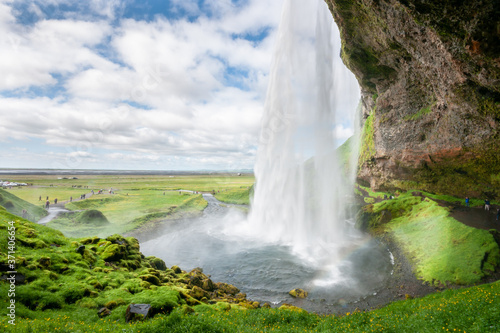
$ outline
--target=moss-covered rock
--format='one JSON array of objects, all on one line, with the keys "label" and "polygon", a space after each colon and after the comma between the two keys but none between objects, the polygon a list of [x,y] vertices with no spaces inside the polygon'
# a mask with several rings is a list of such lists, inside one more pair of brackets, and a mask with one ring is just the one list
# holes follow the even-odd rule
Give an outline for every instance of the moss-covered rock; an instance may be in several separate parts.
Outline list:
[{"label": "moss-covered rock", "polygon": [[226,283],[218,282],[219,283],[215,283],[215,288],[221,291],[225,294],[234,295],[238,294],[240,291],[238,288],[232,285]]},{"label": "moss-covered rock", "polygon": [[290,291],[289,294],[290,295],[293,297],[298,298],[307,298],[308,294],[308,292],[302,289],[297,288]]},{"label": "moss-covered rock", "polygon": [[101,259],[108,262],[118,261],[124,258],[125,254],[125,249],[123,245],[113,244],[111,244],[107,246],[106,247],[101,255]]},{"label": "moss-covered rock", "polygon": [[161,259],[154,256],[150,256],[146,258],[146,259],[150,264],[152,268],[159,270],[165,271],[167,268],[167,267],[164,261]]}]

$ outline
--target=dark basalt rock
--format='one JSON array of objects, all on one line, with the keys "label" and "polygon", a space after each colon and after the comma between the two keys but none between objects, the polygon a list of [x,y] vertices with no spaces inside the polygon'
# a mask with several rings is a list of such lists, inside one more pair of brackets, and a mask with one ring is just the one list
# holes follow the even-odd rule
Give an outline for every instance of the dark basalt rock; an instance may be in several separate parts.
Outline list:
[{"label": "dark basalt rock", "polygon": [[80,254],[83,255],[85,250],[85,246],[83,245],[79,246],[75,251],[75,252]]}]

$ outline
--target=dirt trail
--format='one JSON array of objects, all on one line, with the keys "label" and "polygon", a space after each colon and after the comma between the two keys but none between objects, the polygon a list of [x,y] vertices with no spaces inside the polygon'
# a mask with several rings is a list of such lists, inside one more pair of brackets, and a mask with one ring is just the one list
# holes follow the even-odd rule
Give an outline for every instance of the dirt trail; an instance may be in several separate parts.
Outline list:
[{"label": "dirt trail", "polygon": [[[49,207],[47,210],[49,214],[37,222],[39,224],[46,224],[48,223],[57,217],[60,213],[69,211],[65,209],[65,204],[69,203],[70,201],[68,200],[66,201],[58,201],[58,204],[50,203]],[[90,193],[85,194],[85,200],[89,198],[93,195],[91,191]],[[71,201],[74,202],[79,201],[84,199],[80,198],[76,198]]]},{"label": "dirt trail", "polygon": [[496,220],[497,207],[492,205],[489,211],[485,211],[483,207],[462,207],[458,206],[453,207],[450,212],[450,216],[454,218],[460,222],[464,224],[475,228],[487,230],[494,229],[500,232],[500,221]]}]

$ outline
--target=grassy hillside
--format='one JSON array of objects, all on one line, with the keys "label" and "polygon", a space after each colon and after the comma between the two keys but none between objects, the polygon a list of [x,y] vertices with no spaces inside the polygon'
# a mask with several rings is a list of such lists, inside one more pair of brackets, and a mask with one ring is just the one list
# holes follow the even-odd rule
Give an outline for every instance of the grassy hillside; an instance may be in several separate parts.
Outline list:
[{"label": "grassy hillside", "polygon": [[100,195],[95,195],[88,199],[67,204],[65,208],[77,211],[83,211],[96,210],[102,213],[109,223],[103,223],[99,220],[91,219],[82,219],[81,212],[63,214],[47,225],[62,232],[67,236],[72,237],[98,236],[103,237],[116,233],[124,233],[167,220],[195,217],[200,215],[207,204],[201,194],[195,195],[184,193],[180,194],[176,191],[165,192],[146,190],[136,190],[128,194]]},{"label": "grassy hillside", "polygon": [[[139,242],[134,238],[115,235],[102,239],[97,237],[73,239],[66,238],[61,232],[27,221],[9,213],[2,209],[0,213],[0,228],[3,236],[0,240],[0,265],[6,265],[9,259],[7,255],[7,231],[11,225],[15,225],[15,253],[16,269],[22,281],[15,288],[16,315],[19,320],[22,318],[42,321],[48,318],[71,318],[73,325],[83,326],[79,323],[94,323],[98,321],[97,310],[105,306],[112,312],[106,319],[110,322],[123,320],[127,306],[131,303],[147,303],[152,305],[153,314],[167,314],[175,308],[200,305],[202,300],[215,304],[218,299],[226,301],[220,307],[231,302],[237,306],[250,306],[243,295],[236,297],[237,289],[229,285],[219,285],[212,281],[198,269],[187,274],[176,267],[169,269],[162,260],[154,257],[144,257],[139,251]],[[6,316],[8,297],[9,283],[3,280],[0,284],[0,293],[2,297],[0,313],[2,327],[10,328],[3,320]],[[54,332],[57,324],[47,319],[48,326],[39,326],[39,332]],[[112,329],[113,324],[107,326]]]},{"label": "grassy hillside", "polygon": [[215,194],[215,197],[220,201],[232,204],[246,205],[250,205],[250,197],[252,193],[253,187],[245,187],[241,188],[226,190]]},{"label": "grassy hillside", "polygon": [[[28,202],[10,193],[10,191],[0,189],[0,206],[4,207],[7,211],[11,213],[19,216],[23,216],[23,210],[26,210],[26,219],[33,221],[38,221],[43,217],[47,215],[47,212],[42,208]],[[14,192],[17,194],[19,191]]]},{"label": "grassy hillside", "polygon": [[[500,282],[461,290],[450,290],[423,298],[397,302],[376,311],[354,313],[343,316],[318,316],[290,306],[274,309],[266,308],[247,300],[233,286],[213,282],[198,269],[188,273],[182,271],[177,267],[168,268],[163,261],[154,257],[144,258],[139,251],[139,245],[134,238],[125,238],[115,235],[102,240],[96,237],[75,239],[66,238],[58,231],[26,221],[0,208],[0,263],[6,263],[7,229],[13,221],[16,227],[16,254],[17,270],[25,277],[25,281],[16,285],[16,327],[9,324],[6,316],[9,284],[4,280],[0,281],[0,294],[5,295],[0,302],[0,326],[4,332],[218,332],[370,332],[391,331],[396,332],[433,331],[480,332],[500,330],[498,319],[500,312]],[[152,306],[152,319],[125,323],[125,310],[130,303],[146,303]],[[110,311],[110,315],[100,319],[96,312],[104,306]]]},{"label": "grassy hillside", "polygon": [[408,192],[402,194],[391,200],[381,200],[384,194],[371,193],[371,202],[380,201],[376,203],[365,206],[363,220],[365,227],[369,229],[374,233],[387,233],[392,236],[403,250],[412,263],[417,277],[426,282],[437,285],[457,284],[466,285],[478,282],[484,277],[495,271],[500,263],[500,252],[499,247],[493,235],[486,230],[477,229],[465,225],[450,217],[448,208],[441,206],[433,199]]}]

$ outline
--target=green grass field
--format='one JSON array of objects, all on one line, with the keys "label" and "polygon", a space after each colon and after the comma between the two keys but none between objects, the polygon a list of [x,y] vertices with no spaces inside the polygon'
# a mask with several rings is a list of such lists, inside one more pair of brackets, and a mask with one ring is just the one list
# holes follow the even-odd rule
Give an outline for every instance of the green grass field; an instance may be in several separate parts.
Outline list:
[{"label": "green grass field", "polygon": [[131,194],[132,191],[147,190],[155,191],[184,190],[203,192],[221,191],[244,187],[249,187],[253,185],[255,180],[253,175],[246,175],[238,176],[230,174],[216,174],[214,175],[193,175],[171,176],[111,176],[107,175],[99,176],[80,175],[77,180],[67,179],[56,179],[61,176],[17,176],[8,179],[11,181],[33,183],[33,186],[10,190],[17,196],[35,205],[41,205],[39,198],[41,195],[43,201],[48,195],[50,200],[57,198],[61,201],[69,200],[70,196],[76,198],[85,193],[89,193],[91,189],[95,191],[102,189],[106,192],[112,187],[116,194]]},{"label": "green grass field", "polygon": [[[16,226],[15,268],[25,276],[25,282],[16,286],[16,326],[11,325],[7,313],[9,282],[0,280],[0,331],[9,332],[386,332],[500,332],[500,282],[460,289],[451,289],[422,298],[399,301],[374,311],[349,313],[341,316],[312,314],[294,307],[252,309],[247,302],[233,304],[195,297],[189,284],[190,277],[183,272],[168,268],[152,257],[144,258],[135,239],[108,235],[118,227],[124,231],[155,223],[159,219],[196,216],[206,204],[200,194],[179,193],[178,189],[205,191],[221,191],[215,196],[226,202],[246,203],[254,178],[230,177],[211,177],[204,179],[197,176],[174,180],[163,177],[146,177],[139,179],[98,177],[92,181],[115,189],[115,194],[102,194],[66,206],[78,212],[63,217],[45,226],[32,223],[0,207],[0,264],[8,264],[8,231],[12,224]],[[436,285],[477,283],[500,263],[500,251],[491,233],[465,226],[449,217],[447,208],[438,205],[434,200],[446,200],[450,198],[414,196],[409,193],[398,193],[396,198],[366,206],[370,227],[374,233],[389,233],[400,245],[414,266],[418,278]],[[154,307],[155,316],[151,319],[129,323],[124,320],[126,308],[131,303],[149,303]],[[3,192],[3,202],[11,201],[16,211],[22,207],[38,208],[12,194],[21,193],[37,205],[39,193],[28,188]],[[51,188],[55,196],[74,191],[69,180]],[[96,312],[104,306],[111,308],[111,315],[101,319]],[[46,189],[49,180],[40,178],[31,189]],[[373,202],[380,200],[384,193],[368,192]],[[75,251],[82,245],[86,247],[81,254]],[[78,238],[66,238],[68,234]]]},{"label": "green grass field", "polygon": [[[89,221],[82,223],[78,218],[78,214],[65,214],[50,222],[48,226],[62,231],[65,235],[73,237],[82,237],[96,235],[103,237],[116,233],[125,233],[139,228],[166,220],[195,217],[200,215],[207,204],[200,194],[195,194],[178,190],[199,192],[222,193],[220,200],[231,203],[248,204],[249,188],[254,184],[254,177],[250,175],[239,176],[227,174],[215,175],[157,176],[78,176],[79,179],[61,179],[57,176],[17,176],[12,181],[32,183],[32,186],[9,190],[9,192],[30,203],[41,207],[45,202],[47,195],[52,203],[56,197],[61,202],[67,202],[64,208],[74,211],[94,209],[103,213],[110,223],[106,225],[98,225]],[[82,194],[90,193],[92,189],[96,194],[86,200],[69,202],[71,196],[75,201]],[[104,194],[97,194],[102,189]],[[112,189],[113,194],[108,193]]]}]

